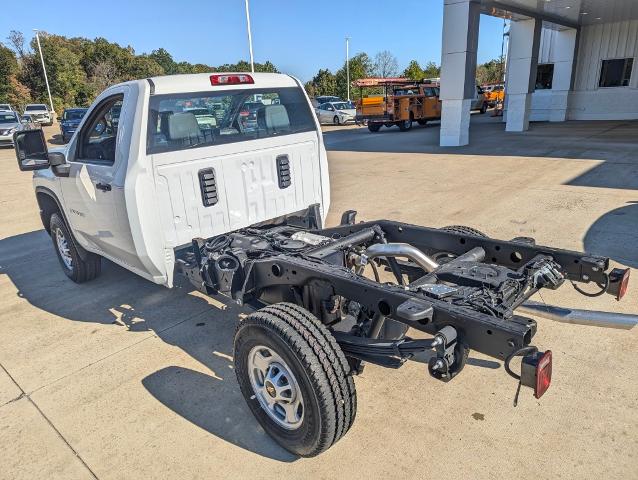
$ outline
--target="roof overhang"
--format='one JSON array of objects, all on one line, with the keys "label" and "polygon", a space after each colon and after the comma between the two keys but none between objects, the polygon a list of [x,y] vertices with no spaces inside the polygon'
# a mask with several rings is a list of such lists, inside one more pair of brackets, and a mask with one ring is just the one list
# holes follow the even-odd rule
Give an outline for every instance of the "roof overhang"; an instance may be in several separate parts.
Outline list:
[{"label": "roof overhang", "polygon": [[566,28],[578,28],[582,26],[616,22],[626,20],[638,19],[638,1],[634,0],[480,0],[482,13],[512,20],[519,20],[533,18],[541,20],[548,23],[550,27],[561,29]]}]

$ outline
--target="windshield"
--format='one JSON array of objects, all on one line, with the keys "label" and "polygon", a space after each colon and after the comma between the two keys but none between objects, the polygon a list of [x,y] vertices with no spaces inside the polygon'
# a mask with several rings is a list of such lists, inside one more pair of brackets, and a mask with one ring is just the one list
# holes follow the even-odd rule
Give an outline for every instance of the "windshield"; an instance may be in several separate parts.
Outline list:
[{"label": "windshield", "polygon": [[25,110],[28,111],[32,111],[47,110],[47,109],[46,105],[42,104],[37,104],[35,105],[27,105]]},{"label": "windshield", "polygon": [[352,108],[349,104],[345,102],[340,102],[342,103],[333,103],[333,105],[337,110],[341,110],[350,109]]},{"label": "windshield", "polygon": [[6,113],[2,112],[4,113],[0,113],[0,124],[6,124],[17,123],[18,121],[17,116],[13,113]]},{"label": "windshield", "polygon": [[157,153],[265,138],[316,130],[315,122],[301,89],[293,87],[280,88],[241,90],[159,95],[152,96],[150,101],[147,142],[147,153]]},{"label": "windshield", "polygon": [[81,120],[86,112],[86,110],[65,110],[62,119],[65,120]]}]

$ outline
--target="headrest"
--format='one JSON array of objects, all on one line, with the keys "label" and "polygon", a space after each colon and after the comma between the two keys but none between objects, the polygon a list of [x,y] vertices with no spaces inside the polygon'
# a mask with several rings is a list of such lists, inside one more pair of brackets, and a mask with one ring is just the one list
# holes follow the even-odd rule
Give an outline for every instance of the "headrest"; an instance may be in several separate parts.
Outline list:
[{"label": "headrest", "polygon": [[257,113],[263,115],[265,126],[268,130],[287,130],[290,126],[290,122],[286,108],[284,105],[267,105]]},{"label": "headrest", "polygon": [[194,114],[189,112],[179,112],[168,117],[168,140],[178,140],[200,135],[200,129]]}]

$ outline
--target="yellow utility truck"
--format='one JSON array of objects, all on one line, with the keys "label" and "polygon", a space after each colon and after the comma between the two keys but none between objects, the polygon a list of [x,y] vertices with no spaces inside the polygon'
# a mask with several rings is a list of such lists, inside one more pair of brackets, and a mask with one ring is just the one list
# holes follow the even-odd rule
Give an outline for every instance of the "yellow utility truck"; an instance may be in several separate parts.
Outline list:
[{"label": "yellow utility truck", "polygon": [[[439,120],[441,116],[441,102],[439,98],[439,84],[431,81],[416,81],[404,78],[365,78],[353,82],[354,87],[360,87],[360,97],[356,104],[356,121],[362,123],[367,122],[368,129],[372,132],[378,132],[382,126],[390,127],[396,125],[402,131],[410,130],[414,121],[421,125],[425,125],[430,120]],[[364,96],[363,89],[372,87],[382,89],[383,93]]]}]

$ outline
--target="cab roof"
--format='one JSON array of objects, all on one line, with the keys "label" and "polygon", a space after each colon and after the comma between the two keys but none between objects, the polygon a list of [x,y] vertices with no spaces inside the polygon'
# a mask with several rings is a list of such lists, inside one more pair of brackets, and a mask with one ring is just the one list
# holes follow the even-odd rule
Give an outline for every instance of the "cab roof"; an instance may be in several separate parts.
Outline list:
[{"label": "cab roof", "polygon": [[[270,73],[226,72],[209,72],[211,73],[173,75],[152,77],[146,80],[151,86],[151,90],[152,94],[160,94],[194,92],[246,89],[292,87],[299,86],[295,78],[285,74]],[[250,75],[255,83],[245,84],[212,85],[211,80],[211,75]]]}]

